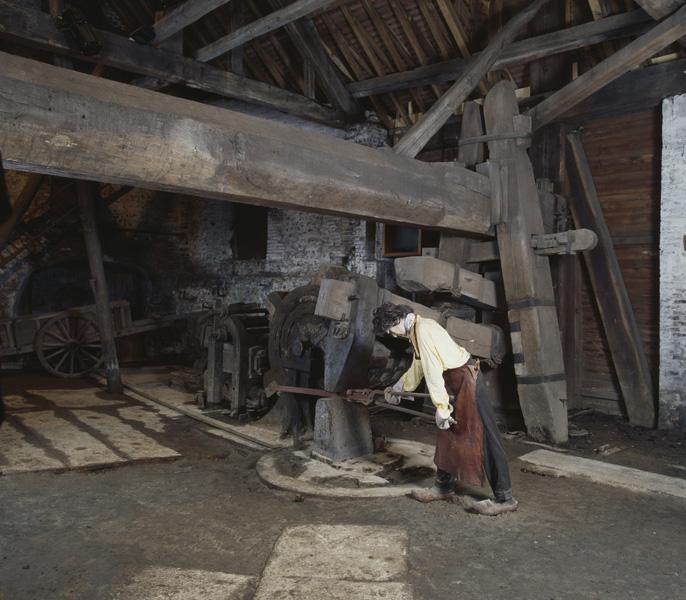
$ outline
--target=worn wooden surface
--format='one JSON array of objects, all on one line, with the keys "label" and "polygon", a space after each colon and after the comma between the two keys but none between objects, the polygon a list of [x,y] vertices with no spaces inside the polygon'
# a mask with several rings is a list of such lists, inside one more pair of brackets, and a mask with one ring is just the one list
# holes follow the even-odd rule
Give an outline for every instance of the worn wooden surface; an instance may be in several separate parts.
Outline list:
[{"label": "worn wooden surface", "polygon": [[266,105],[279,110],[313,120],[328,123],[336,122],[338,117],[335,111],[300,95],[270,85],[209,66],[168,51],[141,45],[122,36],[99,30],[95,31],[103,47],[97,55],[88,57],[75,50],[48,15],[5,0],[0,0],[0,38],[29,45],[47,51],[163,80],[170,83],[177,83],[223,96]]},{"label": "worn wooden surface", "polygon": [[498,306],[495,283],[478,274],[463,268],[456,264],[428,256],[396,258],[394,262],[395,268],[396,282],[401,289],[412,292],[419,292],[448,293],[457,299],[480,308],[494,309]]},{"label": "worn wooden surface", "polygon": [[[509,319],[520,403],[529,435],[537,439],[563,442],[568,440],[565,373],[551,273],[548,258],[536,255],[530,245],[531,234],[544,233],[543,222],[533,170],[525,146],[512,139],[489,141],[490,159],[493,164],[494,184],[499,186],[499,191],[494,190],[494,196],[499,196],[502,202],[501,221],[496,227]],[[514,117],[519,117],[514,83],[503,81],[495,85],[487,97],[484,105],[487,133],[491,135],[512,135],[515,131]]]},{"label": "worn wooden surface", "polygon": [[585,99],[632,68],[638,65],[686,34],[686,5],[672,15],[576,79],[541,102],[527,113],[533,120],[534,130],[557,119]]},{"label": "worn wooden surface", "polygon": [[497,59],[521,30],[549,0],[535,0],[509,21],[490,42],[485,50],[471,59],[463,74],[442,97],[438,99],[416,124],[409,129],[394,147],[395,152],[404,156],[415,157],[439,129],[444,125],[447,120],[468,97],[478,84],[489,71]]},{"label": "worn wooden surface", "polygon": [[459,167],[429,164],[291,127],[59,68],[7,54],[0,54],[3,68],[0,74],[0,145],[9,168],[174,191],[233,201],[241,197],[243,202],[354,216],[368,219],[484,234],[490,230],[490,185],[486,177]]},{"label": "worn wooden surface", "polygon": [[584,258],[595,299],[630,422],[646,427],[654,427],[656,418],[656,409],[652,376],[637,324],[597,193],[580,134],[575,132],[567,136],[569,146],[568,169],[572,191],[570,206],[577,224],[593,229],[599,237],[598,248],[584,254]]}]

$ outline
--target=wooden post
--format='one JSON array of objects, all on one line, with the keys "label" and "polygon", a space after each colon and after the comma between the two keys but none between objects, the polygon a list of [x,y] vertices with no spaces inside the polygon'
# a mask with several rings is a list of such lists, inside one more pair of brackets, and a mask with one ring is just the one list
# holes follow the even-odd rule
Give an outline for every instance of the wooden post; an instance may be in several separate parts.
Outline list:
[{"label": "wooden post", "polygon": [[118,394],[123,392],[116,349],[114,328],[104,267],[101,245],[97,230],[94,207],[95,196],[92,182],[77,182],[77,194],[84,237],[91,275],[91,281],[95,297],[96,315],[98,326],[102,340],[104,360],[103,364],[109,392]]},{"label": "wooden post", "polygon": [[536,255],[531,245],[531,235],[544,233],[543,222],[535,179],[524,139],[513,139],[516,134],[524,135],[526,119],[519,115],[514,83],[504,81],[496,84],[486,98],[484,108],[488,136],[502,136],[489,142],[494,202],[500,204],[493,212],[499,216],[496,228],[506,297],[520,403],[529,435],[535,439],[559,443],[568,439],[565,374],[556,308],[548,257]]},{"label": "wooden post", "polygon": [[[575,286],[575,278],[578,270],[580,257],[572,255],[555,257],[551,262],[551,266],[562,338],[563,353],[567,383],[567,397],[569,407],[577,396],[577,365],[581,363],[576,334],[580,328],[581,311],[579,290]],[[534,132],[530,154],[535,176],[540,185],[544,179],[550,182],[548,192],[563,192],[564,153],[565,145],[563,124],[552,123]],[[572,77],[568,57],[562,54],[555,54],[531,62],[529,66],[531,96],[535,96],[553,92],[567,84]],[[530,34],[537,36],[563,30],[566,23],[566,10],[563,2],[548,4],[530,25]],[[542,197],[552,197],[555,201],[542,203],[544,223],[548,225],[550,234],[570,227],[555,229],[556,196],[546,194]]]},{"label": "wooden post", "polygon": [[575,132],[566,136],[570,151],[567,161],[572,189],[570,203],[576,225],[595,230],[599,239],[598,246],[593,250],[583,254],[615,369],[630,422],[645,427],[655,427],[656,411],[652,376],[632,307],[598,197],[580,134]]}]

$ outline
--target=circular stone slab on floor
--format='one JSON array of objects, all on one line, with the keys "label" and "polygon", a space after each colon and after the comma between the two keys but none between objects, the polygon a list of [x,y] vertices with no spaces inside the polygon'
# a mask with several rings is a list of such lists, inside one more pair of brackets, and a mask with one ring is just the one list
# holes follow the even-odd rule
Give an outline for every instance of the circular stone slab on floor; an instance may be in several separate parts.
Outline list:
[{"label": "circular stone slab on floor", "polygon": [[396,497],[405,495],[418,487],[430,487],[436,470],[433,461],[434,447],[423,443],[393,438],[386,441],[384,450],[370,455],[333,463],[312,456],[309,447],[301,450],[285,449],[266,454],[257,463],[257,474],[269,485],[281,489],[307,495],[330,497],[354,498]]}]

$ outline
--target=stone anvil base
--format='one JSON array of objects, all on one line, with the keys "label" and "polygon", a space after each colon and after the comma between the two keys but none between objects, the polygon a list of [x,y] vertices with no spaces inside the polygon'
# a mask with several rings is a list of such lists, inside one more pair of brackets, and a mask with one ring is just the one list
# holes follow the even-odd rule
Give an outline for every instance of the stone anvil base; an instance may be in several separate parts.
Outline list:
[{"label": "stone anvil base", "polygon": [[429,487],[434,482],[435,468],[433,461],[434,446],[417,442],[398,439],[388,439],[382,451],[344,460],[334,461],[314,457],[311,447],[298,450],[286,449],[273,452],[262,457],[257,464],[258,475],[268,484],[274,487],[304,495],[350,498],[393,497],[402,496],[419,487]]}]

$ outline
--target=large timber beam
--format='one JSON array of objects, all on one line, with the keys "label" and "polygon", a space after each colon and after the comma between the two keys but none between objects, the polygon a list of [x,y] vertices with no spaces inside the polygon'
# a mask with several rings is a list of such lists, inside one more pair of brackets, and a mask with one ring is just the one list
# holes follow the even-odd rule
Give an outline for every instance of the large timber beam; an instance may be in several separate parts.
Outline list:
[{"label": "large timber beam", "polygon": [[[543,58],[611,40],[637,35],[644,32],[648,24],[652,23],[651,17],[641,10],[635,10],[630,12],[608,17],[600,20],[515,42],[508,46],[493,64],[492,69],[502,69],[526,63]],[[395,73],[351,83],[348,88],[353,96],[358,98],[405,89],[455,81],[461,77],[470,61],[462,58],[448,60],[399,73]]]},{"label": "large timber beam", "polygon": [[593,180],[591,171],[579,132],[567,135],[570,152],[567,158],[569,174],[573,192],[569,201],[576,226],[592,228],[597,234],[599,239],[598,247],[583,255],[606,337],[630,422],[645,427],[654,427],[656,419],[655,400],[651,372],[633,310]]},{"label": "large timber beam", "polygon": [[632,68],[638,65],[686,34],[686,5],[675,13],[632,42],[541,102],[527,113],[532,119],[535,130],[557,119],[585,99]]},{"label": "large timber beam", "polygon": [[255,38],[280,28],[333,2],[333,0],[298,0],[283,8],[240,28],[197,50],[195,55],[198,60],[206,62],[218,57],[233,49],[242,45]]},{"label": "large timber beam", "polygon": [[140,45],[121,36],[100,30],[95,31],[102,44],[102,51],[94,56],[85,56],[71,46],[63,33],[56,27],[49,15],[5,0],[0,0],[0,38],[26,44],[46,51],[116,68],[170,82],[184,85],[223,96],[266,105],[286,113],[294,114],[312,120],[331,123],[338,119],[336,112],[303,96],[203,64],[164,50]]},{"label": "large timber beam", "polygon": [[197,21],[214,10],[230,2],[232,0],[185,0],[182,4],[178,5],[159,20],[153,26],[155,37],[151,43],[158,44],[170,38],[188,26]]},{"label": "large timber beam", "polygon": [[529,6],[513,17],[493,39],[485,50],[471,59],[462,77],[438,100],[431,107],[416,124],[410,128],[394,147],[395,152],[404,156],[415,157],[454,112],[467,98],[491,68],[506,46],[511,43],[519,32],[549,0],[534,0]]},{"label": "large timber beam", "polygon": [[378,150],[234,112],[63,69],[10,54],[0,53],[0,145],[6,165],[14,169],[173,191],[207,197],[310,211],[333,213],[359,218],[488,235],[491,228],[490,184],[487,177],[457,166],[423,163]]}]

